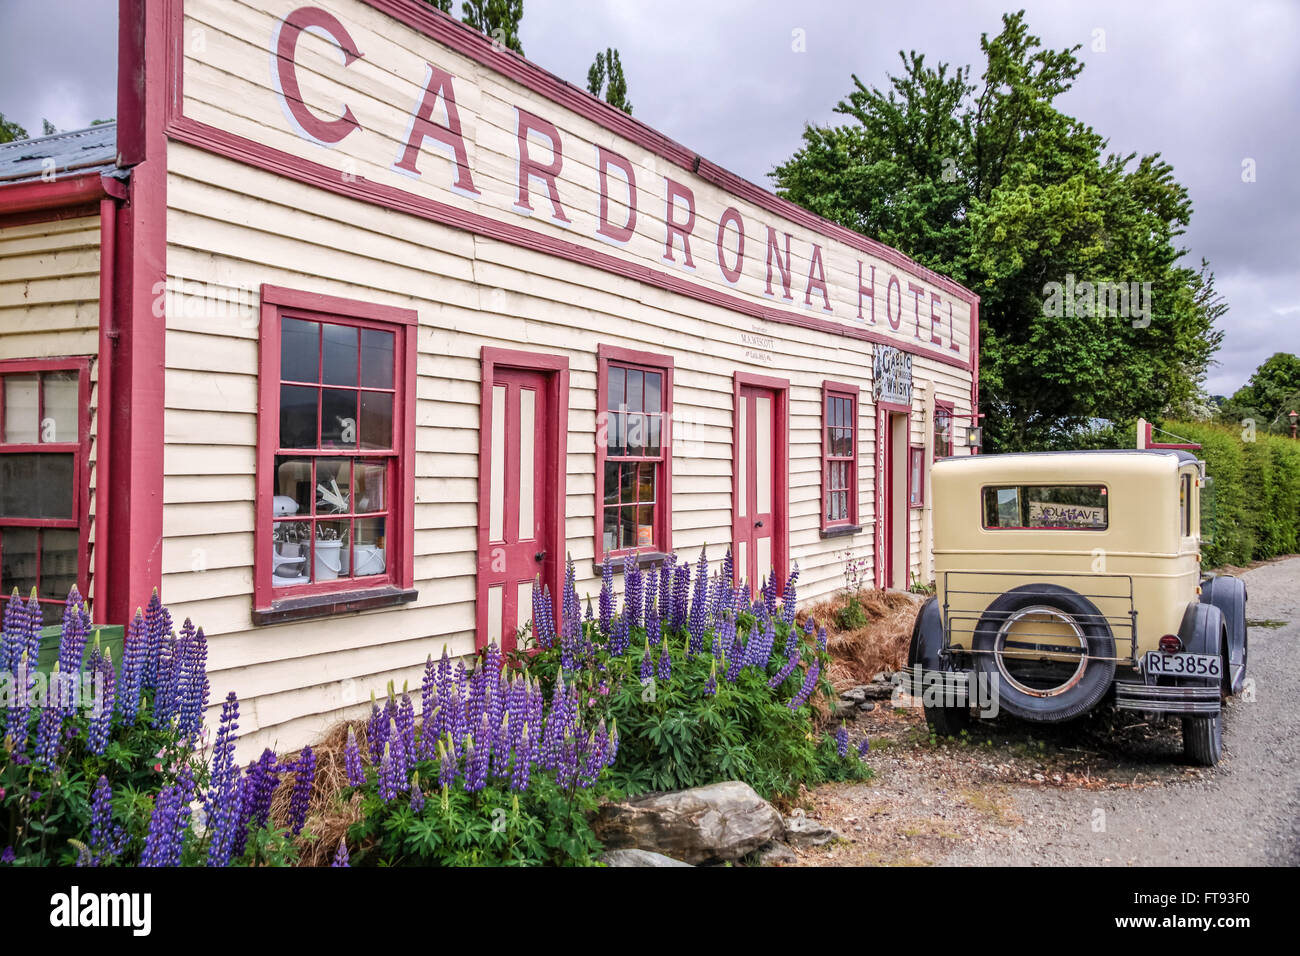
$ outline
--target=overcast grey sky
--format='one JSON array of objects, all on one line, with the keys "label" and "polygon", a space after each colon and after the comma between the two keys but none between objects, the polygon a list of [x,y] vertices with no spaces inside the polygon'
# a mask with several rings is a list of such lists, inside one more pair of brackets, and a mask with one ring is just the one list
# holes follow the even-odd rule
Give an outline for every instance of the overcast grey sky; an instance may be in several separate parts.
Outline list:
[{"label": "overcast grey sky", "polygon": [[[1191,264],[1208,258],[1232,310],[1224,321],[1225,345],[1207,382],[1210,393],[1231,393],[1274,350],[1300,351],[1300,65],[1300,0],[1133,2],[1129,0],[909,0],[904,3],[754,0],[526,0],[521,39],[530,60],[581,86],[597,49],[619,47],[636,117],[724,167],[767,187],[767,171],[798,148],[803,124],[833,121],[833,105],[848,92],[855,71],[867,85],[882,85],[898,65],[897,50],[916,49],[931,59],[979,66],[979,34],[998,31],[1002,11],[1026,7],[1030,28],[1054,49],[1081,43],[1086,69],[1061,105],[1109,138],[1115,152],[1162,152],[1191,193],[1196,212],[1184,240]],[[0,111],[38,135],[42,116],[67,130],[115,112],[116,0],[0,0],[0,32],[6,51],[0,62]],[[1254,160],[1256,182],[1242,182],[1243,160]],[[794,30],[804,30],[806,53],[792,50]]]}]

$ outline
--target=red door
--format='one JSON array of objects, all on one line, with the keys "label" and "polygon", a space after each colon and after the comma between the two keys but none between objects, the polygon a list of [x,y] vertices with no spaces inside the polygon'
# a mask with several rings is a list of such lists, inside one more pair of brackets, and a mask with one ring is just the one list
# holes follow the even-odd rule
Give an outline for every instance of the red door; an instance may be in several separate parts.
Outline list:
[{"label": "red door", "polygon": [[777,473],[779,440],[778,419],[778,395],[775,389],[743,384],[738,387],[734,427],[735,463],[735,491],[733,505],[733,540],[735,568],[738,580],[748,582],[755,594],[774,569],[780,571],[779,550],[782,514]]},{"label": "red door", "polygon": [[481,547],[478,576],[479,623],[478,647],[495,640],[505,652],[515,647],[517,629],[531,621],[533,587],[538,575],[554,589],[559,556],[553,540],[555,524],[553,495],[547,492],[557,450],[549,438],[554,422],[548,373],[497,366],[485,395],[484,417],[486,460],[482,462],[479,509]]}]

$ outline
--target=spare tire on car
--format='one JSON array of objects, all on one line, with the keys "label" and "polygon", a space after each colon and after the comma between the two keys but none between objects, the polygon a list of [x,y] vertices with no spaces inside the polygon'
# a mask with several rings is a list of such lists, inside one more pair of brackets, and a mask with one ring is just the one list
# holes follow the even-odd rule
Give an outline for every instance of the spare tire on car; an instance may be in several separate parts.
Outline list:
[{"label": "spare tire on car", "polygon": [[1108,620],[1088,598],[1066,587],[1045,583],[1016,587],[994,599],[983,613],[975,629],[971,644],[976,675],[987,682],[999,709],[1023,719],[1044,722],[1063,722],[1087,713],[1107,694],[1116,670],[1116,645]]}]

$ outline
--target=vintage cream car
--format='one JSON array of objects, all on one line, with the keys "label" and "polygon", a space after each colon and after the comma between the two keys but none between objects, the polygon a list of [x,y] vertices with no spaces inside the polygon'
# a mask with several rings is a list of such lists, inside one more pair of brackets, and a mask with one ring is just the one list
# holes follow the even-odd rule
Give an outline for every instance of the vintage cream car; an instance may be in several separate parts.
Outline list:
[{"label": "vintage cream car", "polygon": [[914,626],[910,654],[914,679],[944,690],[922,697],[928,722],[938,734],[955,735],[970,721],[972,704],[986,716],[1001,711],[1030,721],[1057,722],[1081,716],[1106,701],[1119,708],[1181,717],[1185,757],[1201,766],[1217,764],[1222,750],[1221,701],[1241,690],[1246,671],[1246,588],[1238,578],[1205,575],[1201,565],[1201,493],[1206,484],[1205,465],[1187,450],[1151,450],[1008,454],[943,459],[933,467],[935,596],[924,605]]}]

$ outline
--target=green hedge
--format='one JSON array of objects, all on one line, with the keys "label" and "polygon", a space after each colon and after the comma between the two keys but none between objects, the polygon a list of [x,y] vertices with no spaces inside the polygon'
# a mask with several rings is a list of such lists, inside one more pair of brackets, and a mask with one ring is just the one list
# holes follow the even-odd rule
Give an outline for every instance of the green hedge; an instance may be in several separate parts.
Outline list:
[{"label": "green hedge", "polygon": [[1213,480],[1213,492],[1203,500],[1207,537],[1204,552],[1206,566],[1238,565],[1300,551],[1300,442],[1285,437],[1258,432],[1250,442],[1241,428],[1202,423],[1171,422],[1164,425],[1167,430],[1202,445],[1208,473]]}]

